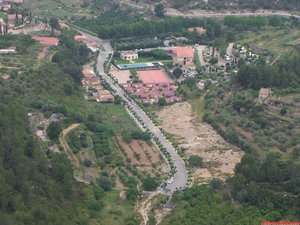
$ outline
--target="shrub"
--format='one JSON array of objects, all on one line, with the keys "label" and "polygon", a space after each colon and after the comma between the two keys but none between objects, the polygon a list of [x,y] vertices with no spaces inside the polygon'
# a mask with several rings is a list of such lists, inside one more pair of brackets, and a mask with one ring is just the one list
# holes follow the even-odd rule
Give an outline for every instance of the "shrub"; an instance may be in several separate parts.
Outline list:
[{"label": "shrub", "polygon": [[202,167],[204,163],[203,160],[203,158],[199,156],[193,155],[194,156],[190,156],[188,160],[190,166],[195,167]]},{"label": "shrub", "polygon": [[51,141],[52,140],[57,140],[62,130],[61,124],[57,122],[51,122],[47,129],[47,134]]}]

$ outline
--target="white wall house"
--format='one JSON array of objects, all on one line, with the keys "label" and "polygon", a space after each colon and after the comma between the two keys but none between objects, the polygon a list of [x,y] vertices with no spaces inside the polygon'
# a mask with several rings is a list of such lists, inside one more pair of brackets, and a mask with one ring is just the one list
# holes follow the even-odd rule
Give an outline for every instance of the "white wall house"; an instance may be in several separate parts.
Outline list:
[{"label": "white wall house", "polygon": [[120,54],[121,59],[126,60],[130,60],[128,61],[138,59],[138,55],[137,51],[122,51]]}]

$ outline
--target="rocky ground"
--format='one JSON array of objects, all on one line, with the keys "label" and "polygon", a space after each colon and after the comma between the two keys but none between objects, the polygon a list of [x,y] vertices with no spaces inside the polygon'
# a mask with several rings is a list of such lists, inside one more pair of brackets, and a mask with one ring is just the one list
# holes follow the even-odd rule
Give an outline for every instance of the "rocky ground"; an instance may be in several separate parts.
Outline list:
[{"label": "rocky ground", "polygon": [[186,153],[187,157],[194,155],[198,155],[204,158],[205,164],[204,168],[200,168],[194,169],[193,173],[194,181],[197,183],[205,183],[215,177],[222,179],[226,178],[229,176],[233,175],[235,166],[240,160],[244,153],[238,148],[228,143],[208,124],[199,120],[193,112],[191,104],[187,102],[182,102],[166,107],[157,113],[161,125],[159,126],[167,132],[173,135],[175,140],[180,143],[180,146],[186,149]]}]

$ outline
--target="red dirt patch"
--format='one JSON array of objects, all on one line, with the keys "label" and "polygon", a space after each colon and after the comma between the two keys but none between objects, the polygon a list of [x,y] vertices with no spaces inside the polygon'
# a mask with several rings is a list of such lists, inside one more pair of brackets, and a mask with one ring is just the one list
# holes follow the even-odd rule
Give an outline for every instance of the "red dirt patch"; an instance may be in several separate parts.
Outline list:
[{"label": "red dirt patch", "polygon": [[147,84],[152,83],[150,84],[160,83],[164,83],[168,84],[172,83],[172,81],[164,71],[160,70],[147,70],[143,71],[137,71],[137,74],[141,81],[142,79],[143,83]]},{"label": "red dirt patch", "polygon": [[54,37],[47,37],[37,36],[33,36],[32,39],[37,41],[41,43],[40,44],[48,46],[54,46],[58,45],[59,41],[59,39]]}]

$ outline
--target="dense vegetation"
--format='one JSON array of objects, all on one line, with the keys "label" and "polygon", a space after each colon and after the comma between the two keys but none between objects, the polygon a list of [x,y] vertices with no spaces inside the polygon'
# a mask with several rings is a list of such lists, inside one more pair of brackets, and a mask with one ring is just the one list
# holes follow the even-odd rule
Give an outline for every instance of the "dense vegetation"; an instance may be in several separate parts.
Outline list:
[{"label": "dense vegetation", "polygon": [[[81,77],[81,69],[83,64],[87,62],[90,53],[85,46],[73,42],[73,33],[63,31],[60,37],[60,43],[53,58],[53,62],[38,61],[38,65],[32,68],[28,68],[22,73],[7,80],[0,80],[0,171],[0,224],[16,224],[20,225],[27,224],[88,224],[91,219],[101,220],[100,224],[114,224],[108,221],[112,213],[107,208],[107,204],[117,204],[118,217],[122,217],[122,224],[137,224],[133,214],[133,205],[137,197],[136,183],[126,176],[125,180],[132,189],[128,188],[127,201],[122,203],[118,198],[112,201],[110,197],[118,196],[118,192],[110,190],[114,182],[107,173],[102,173],[93,185],[87,186],[76,182],[73,177],[73,170],[70,162],[64,154],[49,152],[47,148],[48,144],[38,141],[29,129],[27,111],[42,112],[47,119],[52,113],[62,113],[65,119],[59,122],[51,123],[46,131],[54,143],[58,142],[58,135],[63,127],[75,122],[83,122],[87,126],[92,123],[91,130],[95,127],[94,134],[103,137],[105,132],[112,133],[111,128],[117,126],[118,134],[129,128],[134,122],[125,117],[117,118],[117,114],[121,109],[121,105],[112,105],[115,107],[103,106],[99,107],[95,104],[86,102],[78,84]],[[95,137],[94,141],[100,144],[99,155],[103,154],[103,168],[115,163],[119,160],[110,154],[111,146],[107,138],[99,141]],[[76,134],[71,133],[70,141],[75,151],[80,147],[87,147],[88,143],[85,134],[81,134],[78,141]],[[109,114],[109,120],[105,113],[111,109],[115,112]],[[91,166],[91,162],[85,161],[84,166]],[[122,115],[126,115],[126,111],[122,109]],[[108,149],[104,156],[102,151]],[[123,206],[129,211],[124,211]]]},{"label": "dense vegetation", "polygon": [[[92,191],[85,188],[74,181],[72,168],[68,159],[63,154],[53,154],[50,160],[45,157],[44,148],[31,134],[28,127],[28,123],[27,110],[33,107],[46,112],[54,112],[61,111],[67,115],[71,113],[66,106],[53,103],[58,98],[65,100],[64,86],[68,85],[75,91],[72,93],[75,97],[80,94],[71,74],[66,73],[57,65],[50,63],[46,63],[35,69],[29,69],[22,74],[9,80],[1,80],[0,85],[0,97],[1,101],[0,110],[1,114],[0,151],[0,183],[1,194],[0,197],[0,224],[86,224],[90,213],[93,213],[94,209],[85,207],[92,201],[96,204],[101,205],[100,201],[96,199]],[[53,132],[53,138],[57,138],[57,133]],[[91,199],[86,198],[91,193]],[[67,58],[71,58],[70,54]]]},{"label": "dense vegetation", "polygon": [[[13,103],[0,104],[1,117],[0,150],[1,154],[0,175],[1,188],[0,205],[0,223],[3,224],[66,224],[85,223],[86,218],[75,213],[77,207],[80,207],[80,201],[86,202],[84,196],[80,196],[80,192],[84,190],[73,181],[72,169],[69,161],[64,155],[56,155],[49,162],[40,150],[37,143],[29,133],[27,126],[27,115],[24,107]],[[74,200],[79,200],[76,204]]]},{"label": "dense vegetation", "polygon": [[[298,101],[296,97],[289,101],[284,95],[279,98],[272,98],[264,104],[258,104],[258,90],[262,87],[272,87],[276,93],[297,93],[299,89],[299,70],[298,66],[299,52],[295,52],[272,66],[267,65],[261,60],[253,65],[242,65],[237,75],[232,79],[232,83],[223,83],[216,88],[209,91],[206,96],[204,120],[211,124],[222,136],[232,143],[241,147],[246,153],[241,162],[236,167],[236,175],[228,181],[233,197],[241,203],[250,204],[259,209],[263,216],[272,216],[273,220],[298,220],[300,210],[299,199],[299,184],[300,179],[299,168],[300,137],[299,128],[299,117],[297,113]],[[280,98],[286,99],[281,102]]]},{"label": "dense vegetation", "polygon": [[194,187],[187,190],[182,194],[178,193],[175,199],[178,203],[173,213],[166,218],[162,224],[169,225],[185,224],[186,225],[200,224],[207,225],[211,224],[226,225],[230,224],[235,225],[256,225],[261,224],[261,221],[268,220],[268,217],[263,217],[259,210],[254,207],[248,206],[242,206],[238,209],[233,206],[228,198],[227,193],[217,192],[213,191],[210,187],[201,186],[199,187]]},{"label": "dense vegetation", "polygon": [[[238,32],[256,31],[268,25],[276,27],[285,26],[293,27],[298,25],[293,19],[283,19],[277,16],[267,18],[260,16],[239,17],[231,16],[227,16],[222,20],[218,20],[211,18],[193,18],[173,17],[165,18],[164,20],[154,19],[148,20],[140,19],[124,19],[124,21],[119,23],[115,23],[111,21],[106,24],[100,22],[96,23],[92,20],[84,19],[75,21],[75,24],[91,30],[99,35],[99,37],[113,39],[112,46],[117,50],[123,50],[147,48],[162,46],[165,40],[169,40],[171,35],[179,37],[186,37],[186,40],[179,41],[175,40],[171,40],[169,44],[172,45],[187,45],[199,43],[211,45],[220,49],[222,55],[226,54],[227,43],[235,41]],[[199,27],[197,26],[204,27],[206,30],[205,34],[199,36],[198,32],[189,32],[186,28]],[[98,20],[102,20],[100,16]]]},{"label": "dense vegetation", "polygon": [[267,65],[264,60],[260,60],[254,65],[242,65],[238,74],[236,78],[238,83],[244,87],[250,87],[248,88],[258,89],[262,87],[270,87],[287,88],[291,88],[291,89],[300,87],[300,65],[299,67],[300,53],[293,53],[282,60],[274,66]]}]

